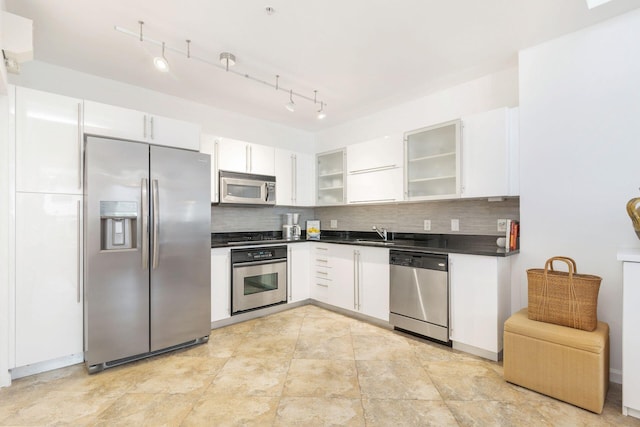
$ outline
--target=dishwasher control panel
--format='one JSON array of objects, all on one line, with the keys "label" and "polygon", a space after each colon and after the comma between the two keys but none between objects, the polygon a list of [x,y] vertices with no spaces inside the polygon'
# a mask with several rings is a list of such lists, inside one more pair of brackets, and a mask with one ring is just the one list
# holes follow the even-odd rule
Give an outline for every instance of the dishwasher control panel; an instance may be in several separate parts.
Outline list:
[{"label": "dishwasher control panel", "polygon": [[399,251],[390,251],[390,265],[395,265],[415,268],[424,269],[444,271],[448,271],[448,257],[447,255]]}]

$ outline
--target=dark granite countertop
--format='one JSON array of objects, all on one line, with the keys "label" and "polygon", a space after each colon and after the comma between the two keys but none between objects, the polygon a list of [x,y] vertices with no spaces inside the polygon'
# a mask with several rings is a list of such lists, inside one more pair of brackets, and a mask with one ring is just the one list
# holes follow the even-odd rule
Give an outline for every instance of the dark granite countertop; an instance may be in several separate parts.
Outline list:
[{"label": "dark granite countertop", "polygon": [[[374,232],[332,231],[322,231],[320,242],[378,247],[384,247],[396,250],[407,250],[442,254],[455,253],[477,255],[505,257],[519,253],[519,249],[508,251],[496,245],[497,236],[447,234],[393,233],[388,234],[388,240],[384,241]],[[211,248],[249,246],[303,242],[307,241],[304,235],[298,240],[287,240],[282,238],[282,233],[277,231],[265,232],[211,233]]]}]

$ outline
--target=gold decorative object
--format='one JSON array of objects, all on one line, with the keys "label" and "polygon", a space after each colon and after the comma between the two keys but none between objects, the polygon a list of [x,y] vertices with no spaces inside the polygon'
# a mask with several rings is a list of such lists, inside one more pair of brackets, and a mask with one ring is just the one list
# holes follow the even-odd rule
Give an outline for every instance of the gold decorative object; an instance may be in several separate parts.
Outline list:
[{"label": "gold decorative object", "polygon": [[628,214],[632,220],[633,226],[639,239],[640,237],[640,197],[638,198],[634,198],[629,201],[626,206]]}]

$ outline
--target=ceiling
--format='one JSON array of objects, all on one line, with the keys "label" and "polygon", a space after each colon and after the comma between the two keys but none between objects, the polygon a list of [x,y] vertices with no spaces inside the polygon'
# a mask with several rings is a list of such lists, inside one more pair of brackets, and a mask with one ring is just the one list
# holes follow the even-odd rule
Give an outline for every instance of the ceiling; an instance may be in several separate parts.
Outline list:
[{"label": "ceiling", "polygon": [[[34,20],[34,59],[162,92],[220,108],[310,131],[317,131],[488,73],[517,65],[517,51],[640,7],[640,0],[616,0],[589,11],[584,0],[324,0],[320,1],[282,0],[6,0],[6,10]],[[326,103],[327,118],[318,121],[315,114],[321,105],[292,96],[297,108],[292,114],[283,107],[289,100],[289,93],[250,80],[170,50],[165,53],[171,68],[170,73],[160,73],[152,66],[152,58],[160,54],[160,47],[114,30],[114,25],[138,33],[140,20],[144,20],[144,37],[166,42],[166,46],[186,51],[186,38],[191,40],[191,53],[196,57],[210,59],[216,63],[221,52],[231,52],[238,58],[233,70],[274,84],[279,74],[279,85],[312,98],[316,89],[318,99]],[[266,6],[274,7],[275,13],[267,15]]]}]

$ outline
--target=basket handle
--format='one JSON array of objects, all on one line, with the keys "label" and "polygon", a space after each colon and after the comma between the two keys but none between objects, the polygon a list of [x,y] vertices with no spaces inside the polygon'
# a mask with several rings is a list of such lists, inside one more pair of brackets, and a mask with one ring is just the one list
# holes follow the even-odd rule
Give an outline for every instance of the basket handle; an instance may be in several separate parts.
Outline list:
[{"label": "basket handle", "polygon": [[575,260],[569,257],[560,256],[556,256],[548,259],[545,264],[545,275],[547,271],[555,271],[553,267],[553,261],[561,261],[567,264],[570,277],[577,272],[577,268]]}]

